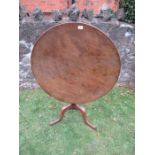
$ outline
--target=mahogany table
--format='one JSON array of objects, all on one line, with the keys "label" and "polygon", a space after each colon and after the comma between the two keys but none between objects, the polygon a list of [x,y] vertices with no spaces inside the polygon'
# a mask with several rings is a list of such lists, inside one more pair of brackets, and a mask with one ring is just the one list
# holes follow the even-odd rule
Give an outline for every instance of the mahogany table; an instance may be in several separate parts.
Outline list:
[{"label": "mahogany table", "polygon": [[113,87],[117,81],[120,71],[120,58],[117,50],[115,46],[111,40],[101,31],[95,27],[82,23],[77,23],[74,22],[70,23],[66,23],[55,26],[49,29],[39,38],[34,47],[32,53],[31,61],[32,71],[36,80],[42,89],[48,94],[63,102],[70,103],[61,109],[60,115],[58,119],[54,121],[50,121],[48,125],[53,125],[57,123],[63,119],[64,114],[67,110],[72,109],[79,110],[83,117],[84,123],[93,129],[96,129],[96,126],[91,124],[87,119],[85,109],[79,105],[84,104],[96,100],[100,97],[108,93]]}]

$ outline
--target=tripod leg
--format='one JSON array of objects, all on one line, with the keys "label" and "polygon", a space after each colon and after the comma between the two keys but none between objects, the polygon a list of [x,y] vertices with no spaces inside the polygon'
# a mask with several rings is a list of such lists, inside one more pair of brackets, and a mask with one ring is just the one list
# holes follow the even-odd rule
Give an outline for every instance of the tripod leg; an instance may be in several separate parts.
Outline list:
[{"label": "tripod leg", "polygon": [[60,113],[59,118],[53,121],[49,121],[49,125],[52,125],[50,126],[54,125],[59,122],[64,118],[64,113],[68,110],[70,109],[71,105],[70,104],[66,106],[65,106],[62,108]]},{"label": "tripod leg", "polygon": [[76,109],[77,109],[81,112],[83,119],[84,123],[90,127],[91,128],[95,130],[96,130],[96,126],[90,123],[87,118],[86,111],[84,108],[78,105],[76,105]]}]

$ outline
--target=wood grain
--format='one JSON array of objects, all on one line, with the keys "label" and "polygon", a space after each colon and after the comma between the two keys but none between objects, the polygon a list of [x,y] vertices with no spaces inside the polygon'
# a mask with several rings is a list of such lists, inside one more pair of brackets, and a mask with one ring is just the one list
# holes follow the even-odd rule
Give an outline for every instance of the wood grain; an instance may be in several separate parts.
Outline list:
[{"label": "wood grain", "polygon": [[32,69],[34,76],[41,87],[50,95],[54,97],[59,100],[70,103],[86,103],[95,100],[104,95],[112,89],[116,82],[118,78],[120,71],[120,59],[116,48],[110,39],[102,32],[96,28],[82,23],[67,23],[58,25],[50,29],[42,35],[36,43],[33,49],[32,54],[31,61]]}]

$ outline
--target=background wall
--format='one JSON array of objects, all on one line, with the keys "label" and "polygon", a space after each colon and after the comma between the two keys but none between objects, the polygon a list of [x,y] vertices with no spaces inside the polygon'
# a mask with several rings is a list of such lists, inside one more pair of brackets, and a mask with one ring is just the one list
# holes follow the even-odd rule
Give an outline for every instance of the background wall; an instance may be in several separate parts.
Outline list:
[{"label": "background wall", "polygon": [[[40,7],[43,12],[50,12],[54,10],[64,10],[68,8],[72,5],[73,1],[74,0],[20,0],[20,4],[24,6],[29,12],[32,12],[36,7]],[[118,8],[119,0],[76,0],[76,4],[80,10],[83,10],[85,8],[89,9],[93,9],[95,14],[98,13],[103,4],[105,4],[109,5],[112,10],[116,11]]]},{"label": "background wall", "polygon": [[[117,84],[123,86],[134,88],[135,74],[135,49],[134,51],[135,45],[135,28],[133,23],[128,23],[124,22],[125,17],[125,13],[123,8],[118,9],[115,13],[108,9],[106,10],[100,5],[97,7],[101,8],[100,13],[94,16],[93,16],[91,11],[87,10],[83,11],[80,15],[78,8],[74,7],[70,7],[66,10],[64,15],[62,11],[54,11],[53,14],[47,14],[38,8],[30,14],[22,7],[20,7],[19,12],[20,21],[19,34],[19,52],[20,64],[19,77],[20,81],[19,84],[20,88],[34,88],[38,87],[38,86],[31,72],[30,56],[34,45],[36,41],[42,34],[46,30],[54,25],[72,21],[76,22],[83,22],[97,27],[111,38],[118,50],[121,60],[121,72]],[[85,1],[80,0],[76,2],[79,5],[90,7],[90,1]],[[62,3],[58,3],[54,6],[61,5],[63,7]],[[59,0],[56,2],[64,2],[64,0]],[[100,2],[96,0],[95,3]],[[110,4],[113,1],[109,1]],[[34,3],[36,1],[33,1],[33,5]],[[85,4],[84,2],[89,2]],[[54,0],[53,5],[55,1]],[[69,5],[71,4],[66,4]]]}]

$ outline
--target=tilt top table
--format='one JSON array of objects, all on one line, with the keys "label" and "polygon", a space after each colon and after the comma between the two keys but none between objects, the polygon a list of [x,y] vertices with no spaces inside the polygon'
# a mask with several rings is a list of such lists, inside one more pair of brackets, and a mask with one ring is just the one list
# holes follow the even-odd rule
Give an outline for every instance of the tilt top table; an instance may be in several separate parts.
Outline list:
[{"label": "tilt top table", "polygon": [[120,58],[117,50],[115,46],[109,38],[101,31],[95,27],[82,23],[78,23],[72,22],[70,23],[66,23],[55,26],[49,29],[39,38],[34,47],[32,52],[31,61],[32,71],[36,80],[42,89],[48,94],[52,96],[61,101],[65,102],[70,103],[62,108],[58,119],[54,121],[50,121],[48,125],[53,125],[57,123],[63,119],[65,111],[72,109],[79,110],[83,117],[84,123],[93,129],[96,129],[96,126],[91,124],[87,119],[85,109],[79,105],[84,104],[96,100],[102,96],[108,93],[113,87],[117,81],[120,71]]}]

